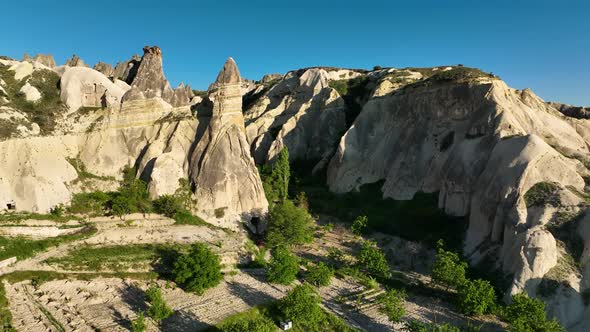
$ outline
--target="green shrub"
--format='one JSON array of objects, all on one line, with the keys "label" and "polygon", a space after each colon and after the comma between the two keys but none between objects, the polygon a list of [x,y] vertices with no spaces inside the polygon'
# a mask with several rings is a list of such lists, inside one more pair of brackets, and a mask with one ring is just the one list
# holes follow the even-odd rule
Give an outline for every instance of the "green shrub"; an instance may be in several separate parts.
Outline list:
[{"label": "green shrub", "polygon": [[71,213],[87,214],[96,215],[102,215],[106,213],[109,203],[112,199],[112,195],[104,192],[96,191],[97,192],[85,193],[78,193],[73,195],[70,205],[67,209]]},{"label": "green shrub", "polygon": [[6,297],[6,294],[3,282],[0,280],[0,332],[17,332],[12,326],[12,315],[8,307],[8,301]]},{"label": "green shrub", "polygon": [[313,331],[318,331],[321,323],[325,318],[325,314],[320,306],[321,299],[316,290],[311,285],[305,284],[297,286],[285,297],[278,303],[278,308],[285,320],[291,320],[295,326],[299,326],[302,330]]},{"label": "green shrub", "polygon": [[148,310],[148,314],[154,321],[159,322],[167,318],[173,314],[173,310],[168,306],[163,298],[160,288],[156,287],[150,287],[146,292],[147,299],[150,304],[150,306]]},{"label": "green shrub", "polygon": [[546,332],[563,332],[565,331],[556,320],[547,320],[545,309],[545,305],[541,300],[530,298],[524,292],[514,295],[512,298],[512,303],[504,309],[502,317],[511,325],[508,329],[511,332],[535,332],[539,331]]},{"label": "green shrub", "polygon": [[167,217],[172,218],[183,208],[180,203],[174,196],[168,195],[162,195],[157,199],[153,201],[154,211]]},{"label": "green shrub", "polygon": [[380,295],[378,299],[380,312],[386,314],[389,320],[393,322],[400,322],[403,316],[405,316],[405,311],[404,304],[406,296],[405,292],[401,290],[391,289],[384,294]]},{"label": "green shrub", "polygon": [[252,331],[261,332],[273,332],[277,331],[277,327],[273,321],[269,318],[259,313],[258,309],[254,309],[253,312],[248,312],[244,314],[238,316],[228,321],[221,324],[218,328],[219,331],[224,332],[248,332]]},{"label": "green shrub", "polygon": [[365,216],[358,216],[353,222],[351,226],[351,231],[356,235],[362,235],[366,230],[368,226],[368,218]]},{"label": "green shrub", "polygon": [[313,220],[306,210],[296,207],[289,199],[285,201],[275,204],[270,211],[269,219],[269,224],[267,234],[267,240],[270,245],[274,246],[282,244],[287,245],[301,244],[311,242],[313,238]]},{"label": "green shrub", "polygon": [[473,281],[469,280],[460,285],[458,291],[459,297],[458,301],[461,312],[468,315],[481,315],[491,311],[495,304],[496,297],[494,289],[488,281],[479,279]]},{"label": "green shrub", "polygon": [[452,287],[457,287],[463,284],[466,279],[466,270],[468,266],[467,263],[463,262],[456,253],[444,250],[442,241],[439,240],[436,258],[432,268],[431,274],[433,281],[446,286],[447,288]]},{"label": "green shrub", "polygon": [[329,285],[334,274],[333,269],[326,265],[322,262],[319,263],[308,268],[304,279],[309,283],[317,287],[322,286],[327,286]]},{"label": "green shrub", "polygon": [[216,286],[222,279],[220,260],[219,256],[213,252],[205,245],[201,243],[194,243],[187,254],[180,256],[174,264],[173,269],[174,281],[187,291],[193,292],[200,295],[208,288]]},{"label": "green shrub", "polygon": [[143,312],[139,312],[136,318],[132,321],[131,322],[132,331],[135,332],[145,332],[147,329],[147,325],[145,321],[145,317]]},{"label": "green shrub", "polygon": [[60,204],[55,206],[50,209],[50,214],[57,217],[61,217],[63,214],[64,213],[64,209],[63,205]]},{"label": "green shrub", "polygon": [[405,323],[404,330],[408,332],[461,332],[461,329],[446,323],[442,324],[431,323],[427,324],[416,320],[411,320]]},{"label": "green shrub", "polygon": [[218,208],[214,210],[214,213],[215,217],[219,219],[224,217],[225,215],[225,208]]},{"label": "green shrub", "polygon": [[559,187],[557,184],[548,182],[539,182],[534,185],[526,192],[524,196],[525,202],[527,207],[549,205],[557,207],[560,205],[559,191]]},{"label": "green shrub", "polygon": [[362,245],[361,249],[358,256],[358,262],[360,267],[375,277],[386,278],[390,276],[390,268],[386,258],[382,250],[378,248],[374,242],[370,241],[365,241]]},{"label": "green shrub", "polygon": [[297,257],[290,253],[286,246],[278,246],[272,251],[270,260],[266,268],[267,278],[269,282],[287,285],[294,281],[299,271],[299,263]]}]

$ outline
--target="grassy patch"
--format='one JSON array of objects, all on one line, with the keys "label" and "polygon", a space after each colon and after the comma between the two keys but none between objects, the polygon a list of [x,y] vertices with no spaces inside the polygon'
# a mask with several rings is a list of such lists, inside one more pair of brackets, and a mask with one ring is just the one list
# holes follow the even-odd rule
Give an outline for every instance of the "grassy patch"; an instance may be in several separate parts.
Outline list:
[{"label": "grassy patch", "polygon": [[71,215],[64,215],[44,214],[40,214],[24,212],[20,213],[9,213],[0,215],[0,222],[15,222],[17,223],[22,221],[31,219],[34,220],[47,220],[59,222],[66,222],[71,220],[75,220],[82,221],[83,219],[79,217]]},{"label": "grassy patch", "polygon": [[525,202],[527,207],[538,206],[550,205],[555,207],[560,206],[559,192],[559,187],[557,184],[549,182],[539,182],[534,185],[526,192],[524,196]]},{"label": "grassy patch", "polygon": [[[14,78],[14,72],[8,70],[9,66],[0,65],[0,76],[6,83],[5,89],[8,95],[9,104],[8,105],[25,113],[30,121],[38,124],[41,130],[41,134],[46,135],[52,133],[55,127],[55,120],[58,115],[66,110],[65,105],[61,102],[58,86],[60,77],[51,70],[35,70],[29,78],[18,81]],[[39,91],[42,97],[38,101],[34,102],[27,101],[25,95],[19,91],[27,81]]]},{"label": "grassy patch", "polygon": [[129,269],[139,269],[151,264],[155,264],[161,257],[161,253],[167,251],[185,251],[189,246],[177,245],[139,244],[135,245],[111,246],[92,246],[73,249],[66,257],[49,258],[46,262],[68,270],[87,270],[98,271],[102,270],[125,271]]},{"label": "grassy patch", "polygon": [[153,280],[157,278],[157,274],[154,272],[108,272],[86,273],[62,273],[50,271],[33,271],[28,270],[24,271],[16,271],[5,275],[0,278],[10,283],[16,283],[28,280],[30,280],[36,285],[40,285],[46,282],[57,280],[64,280],[69,279],[89,281],[100,277],[105,278],[128,278],[140,280]]},{"label": "grassy patch", "polygon": [[[398,236],[413,241],[420,241],[434,246],[439,239],[443,239],[447,243],[457,249],[461,248],[462,243],[467,224],[465,218],[458,218],[445,215],[438,207],[438,193],[417,193],[412,200],[398,201],[391,199],[383,199],[381,189],[383,182],[363,185],[358,192],[354,192],[343,194],[335,194],[329,191],[323,178],[304,176],[299,175],[291,182],[293,192],[305,192],[309,202],[309,209],[312,214],[324,214],[336,217],[347,223],[352,223],[358,216],[363,215],[368,217],[368,225],[370,229]],[[297,174],[303,174],[300,170]]]},{"label": "grassy patch", "polygon": [[20,260],[33,256],[38,253],[46,250],[51,247],[57,246],[63,243],[84,239],[96,233],[96,227],[88,225],[86,227],[76,234],[62,236],[40,240],[34,240],[21,237],[10,238],[8,237],[0,237],[0,261],[8,258],[15,257]]},{"label": "grassy patch", "polygon": [[0,332],[17,332],[12,326],[12,316],[9,307],[8,299],[6,297],[5,289],[3,284],[0,279]]}]

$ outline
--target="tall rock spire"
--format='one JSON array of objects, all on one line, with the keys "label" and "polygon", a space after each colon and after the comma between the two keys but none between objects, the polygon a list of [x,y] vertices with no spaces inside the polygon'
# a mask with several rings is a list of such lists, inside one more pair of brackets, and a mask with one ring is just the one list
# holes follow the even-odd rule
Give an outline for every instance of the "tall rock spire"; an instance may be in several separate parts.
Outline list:
[{"label": "tall rock spire", "polygon": [[167,102],[171,101],[173,95],[173,91],[163,72],[162,57],[162,50],[157,46],[146,46],[143,48],[144,54],[142,57],[135,76],[131,84],[131,88],[123,97],[123,101],[160,97]]},{"label": "tall rock spire", "polygon": [[211,88],[209,98],[212,102],[212,111],[199,117],[199,126],[206,126],[198,138],[198,142],[191,157],[190,174],[191,180],[195,186],[198,213],[208,221],[219,226],[237,229],[241,220],[257,231],[257,221],[264,217],[268,211],[268,203],[265,196],[261,180],[250,152],[250,146],[246,138],[244,120],[242,113],[242,98],[240,90],[241,78],[236,64],[233,59],[229,58]]}]

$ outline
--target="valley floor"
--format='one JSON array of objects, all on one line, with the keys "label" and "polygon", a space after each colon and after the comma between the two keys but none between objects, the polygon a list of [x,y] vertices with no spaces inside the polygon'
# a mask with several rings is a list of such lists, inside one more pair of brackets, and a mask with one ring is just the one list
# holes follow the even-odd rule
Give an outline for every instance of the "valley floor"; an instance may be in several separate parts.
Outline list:
[{"label": "valley floor", "polygon": [[[0,270],[0,278],[5,290],[14,328],[18,331],[128,331],[137,313],[147,309],[144,299],[144,291],[156,281],[161,287],[165,300],[176,313],[158,326],[150,323],[148,331],[196,331],[209,329],[228,317],[277,300],[285,296],[291,287],[266,283],[263,269],[238,268],[240,262],[247,253],[244,249],[247,239],[245,234],[206,226],[175,225],[173,220],[155,215],[129,215],[125,219],[100,217],[85,221],[95,226],[96,231],[88,236],[60,244]],[[430,287],[428,278],[422,274],[432,258],[432,252],[420,245],[382,234],[374,234],[373,238],[379,242],[385,252],[396,252],[395,256],[410,258],[394,263],[399,279],[410,286],[406,303],[407,319],[464,325],[468,323],[482,327],[482,331],[502,331],[498,321],[482,319],[470,321],[453,311],[453,305],[443,298],[436,300],[429,293],[415,289]],[[207,291],[201,296],[185,292],[170,282],[157,279],[159,268],[157,263],[170,247],[182,251],[192,242],[205,242],[221,256],[224,269],[224,279],[221,284]],[[378,309],[375,298],[384,291],[380,287],[369,289],[355,278],[337,274],[330,286],[319,288],[324,308],[340,317],[350,325],[362,331],[400,331],[403,324],[393,324]],[[344,227],[337,224],[334,228],[320,230],[312,244],[299,247],[295,252],[301,257],[311,261],[326,260],[331,247],[352,255],[359,248],[359,238],[353,235]],[[420,272],[409,272],[409,266]]]}]

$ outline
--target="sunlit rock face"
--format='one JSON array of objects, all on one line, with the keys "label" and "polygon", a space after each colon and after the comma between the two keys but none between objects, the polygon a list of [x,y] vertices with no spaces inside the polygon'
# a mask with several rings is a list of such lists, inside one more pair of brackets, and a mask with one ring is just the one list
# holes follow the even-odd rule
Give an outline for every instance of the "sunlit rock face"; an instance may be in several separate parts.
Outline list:
[{"label": "sunlit rock face", "polygon": [[241,79],[237,66],[233,59],[229,58],[220,72],[215,82],[210,89],[209,100],[209,108],[203,111],[204,115],[198,117],[199,124],[196,147],[191,158],[191,179],[194,184],[199,213],[212,223],[231,228],[237,228],[236,218],[248,223],[254,218],[260,219],[267,213],[268,205],[259,175],[250,152],[250,147],[245,134],[244,119],[242,113]]}]

